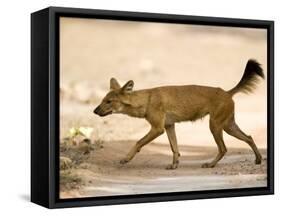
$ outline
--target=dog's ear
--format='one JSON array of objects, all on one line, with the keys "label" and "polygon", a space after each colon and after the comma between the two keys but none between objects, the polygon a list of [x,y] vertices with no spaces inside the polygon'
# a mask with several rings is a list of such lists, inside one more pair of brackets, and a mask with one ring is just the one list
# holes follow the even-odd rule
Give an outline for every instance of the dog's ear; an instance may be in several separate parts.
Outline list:
[{"label": "dog's ear", "polygon": [[122,88],[122,91],[126,93],[129,93],[133,90],[134,84],[133,80],[128,81]]},{"label": "dog's ear", "polygon": [[110,81],[110,90],[116,90],[121,88],[121,87],[118,82],[115,78],[111,78]]}]

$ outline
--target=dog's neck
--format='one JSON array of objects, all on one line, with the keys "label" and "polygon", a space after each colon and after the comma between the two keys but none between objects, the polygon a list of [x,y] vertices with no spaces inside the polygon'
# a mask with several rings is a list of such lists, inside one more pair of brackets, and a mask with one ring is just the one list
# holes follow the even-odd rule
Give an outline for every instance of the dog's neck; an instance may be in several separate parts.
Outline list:
[{"label": "dog's neck", "polygon": [[127,95],[127,102],[124,108],[121,112],[123,114],[125,114],[133,117],[144,118],[146,114],[146,110],[148,102],[149,96],[149,94],[144,90],[141,90],[137,91],[133,91]]}]

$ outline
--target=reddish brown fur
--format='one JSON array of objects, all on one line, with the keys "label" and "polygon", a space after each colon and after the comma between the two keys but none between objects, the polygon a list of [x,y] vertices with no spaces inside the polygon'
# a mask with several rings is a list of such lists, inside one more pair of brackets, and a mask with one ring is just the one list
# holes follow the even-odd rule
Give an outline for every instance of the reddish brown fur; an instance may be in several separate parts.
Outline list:
[{"label": "reddish brown fur", "polygon": [[209,114],[210,118],[209,126],[212,133],[217,144],[219,152],[215,159],[209,163],[202,164],[202,167],[214,167],[227,151],[222,136],[223,130],[235,137],[248,143],[256,154],[256,164],[261,163],[261,156],[252,138],[241,131],[235,122],[234,117],[234,102],[232,98],[233,94],[240,92],[248,92],[253,89],[257,80],[257,75],[263,77],[262,70],[257,62],[253,60],[249,60],[242,78],[238,85],[229,91],[226,91],[220,88],[209,87],[193,85],[179,86],[167,86],[135,91],[132,90],[134,85],[133,81],[128,81],[122,88],[115,78],[110,79],[110,91],[105,97],[100,105],[94,111],[97,115],[104,116],[113,113],[119,113],[126,114],[133,117],[145,118],[150,124],[151,128],[147,135],[140,139],[127,155],[120,163],[124,164],[131,160],[142,147],[166,131],[173,154],[173,163],[166,168],[173,169],[177,168],[179,161],[178,159],[180,155],[178,149],[174,124],[178,122],[187,121],[194,121],[203,117]]}]

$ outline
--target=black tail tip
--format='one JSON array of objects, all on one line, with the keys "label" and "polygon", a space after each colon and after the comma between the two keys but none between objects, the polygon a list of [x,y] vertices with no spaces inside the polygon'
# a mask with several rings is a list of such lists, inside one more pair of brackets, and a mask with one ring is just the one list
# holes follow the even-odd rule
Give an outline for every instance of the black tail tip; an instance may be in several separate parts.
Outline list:
[{"label": "black tail tip", "polygon": [[265,77],[263,71],[263,70],[260,63],[254,59],[249,59],[246,66],[246,71],[254,72],[262,78],[264,79]]}]

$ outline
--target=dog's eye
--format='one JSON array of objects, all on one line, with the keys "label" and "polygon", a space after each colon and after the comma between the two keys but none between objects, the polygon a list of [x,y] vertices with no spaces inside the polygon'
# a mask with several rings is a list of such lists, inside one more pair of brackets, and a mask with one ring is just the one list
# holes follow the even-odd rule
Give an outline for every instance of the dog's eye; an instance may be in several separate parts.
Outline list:
[{"label": "dog's eye", "polygon": [[111,100],[107,100],[106,103],[109,104],[112,102]]}]

